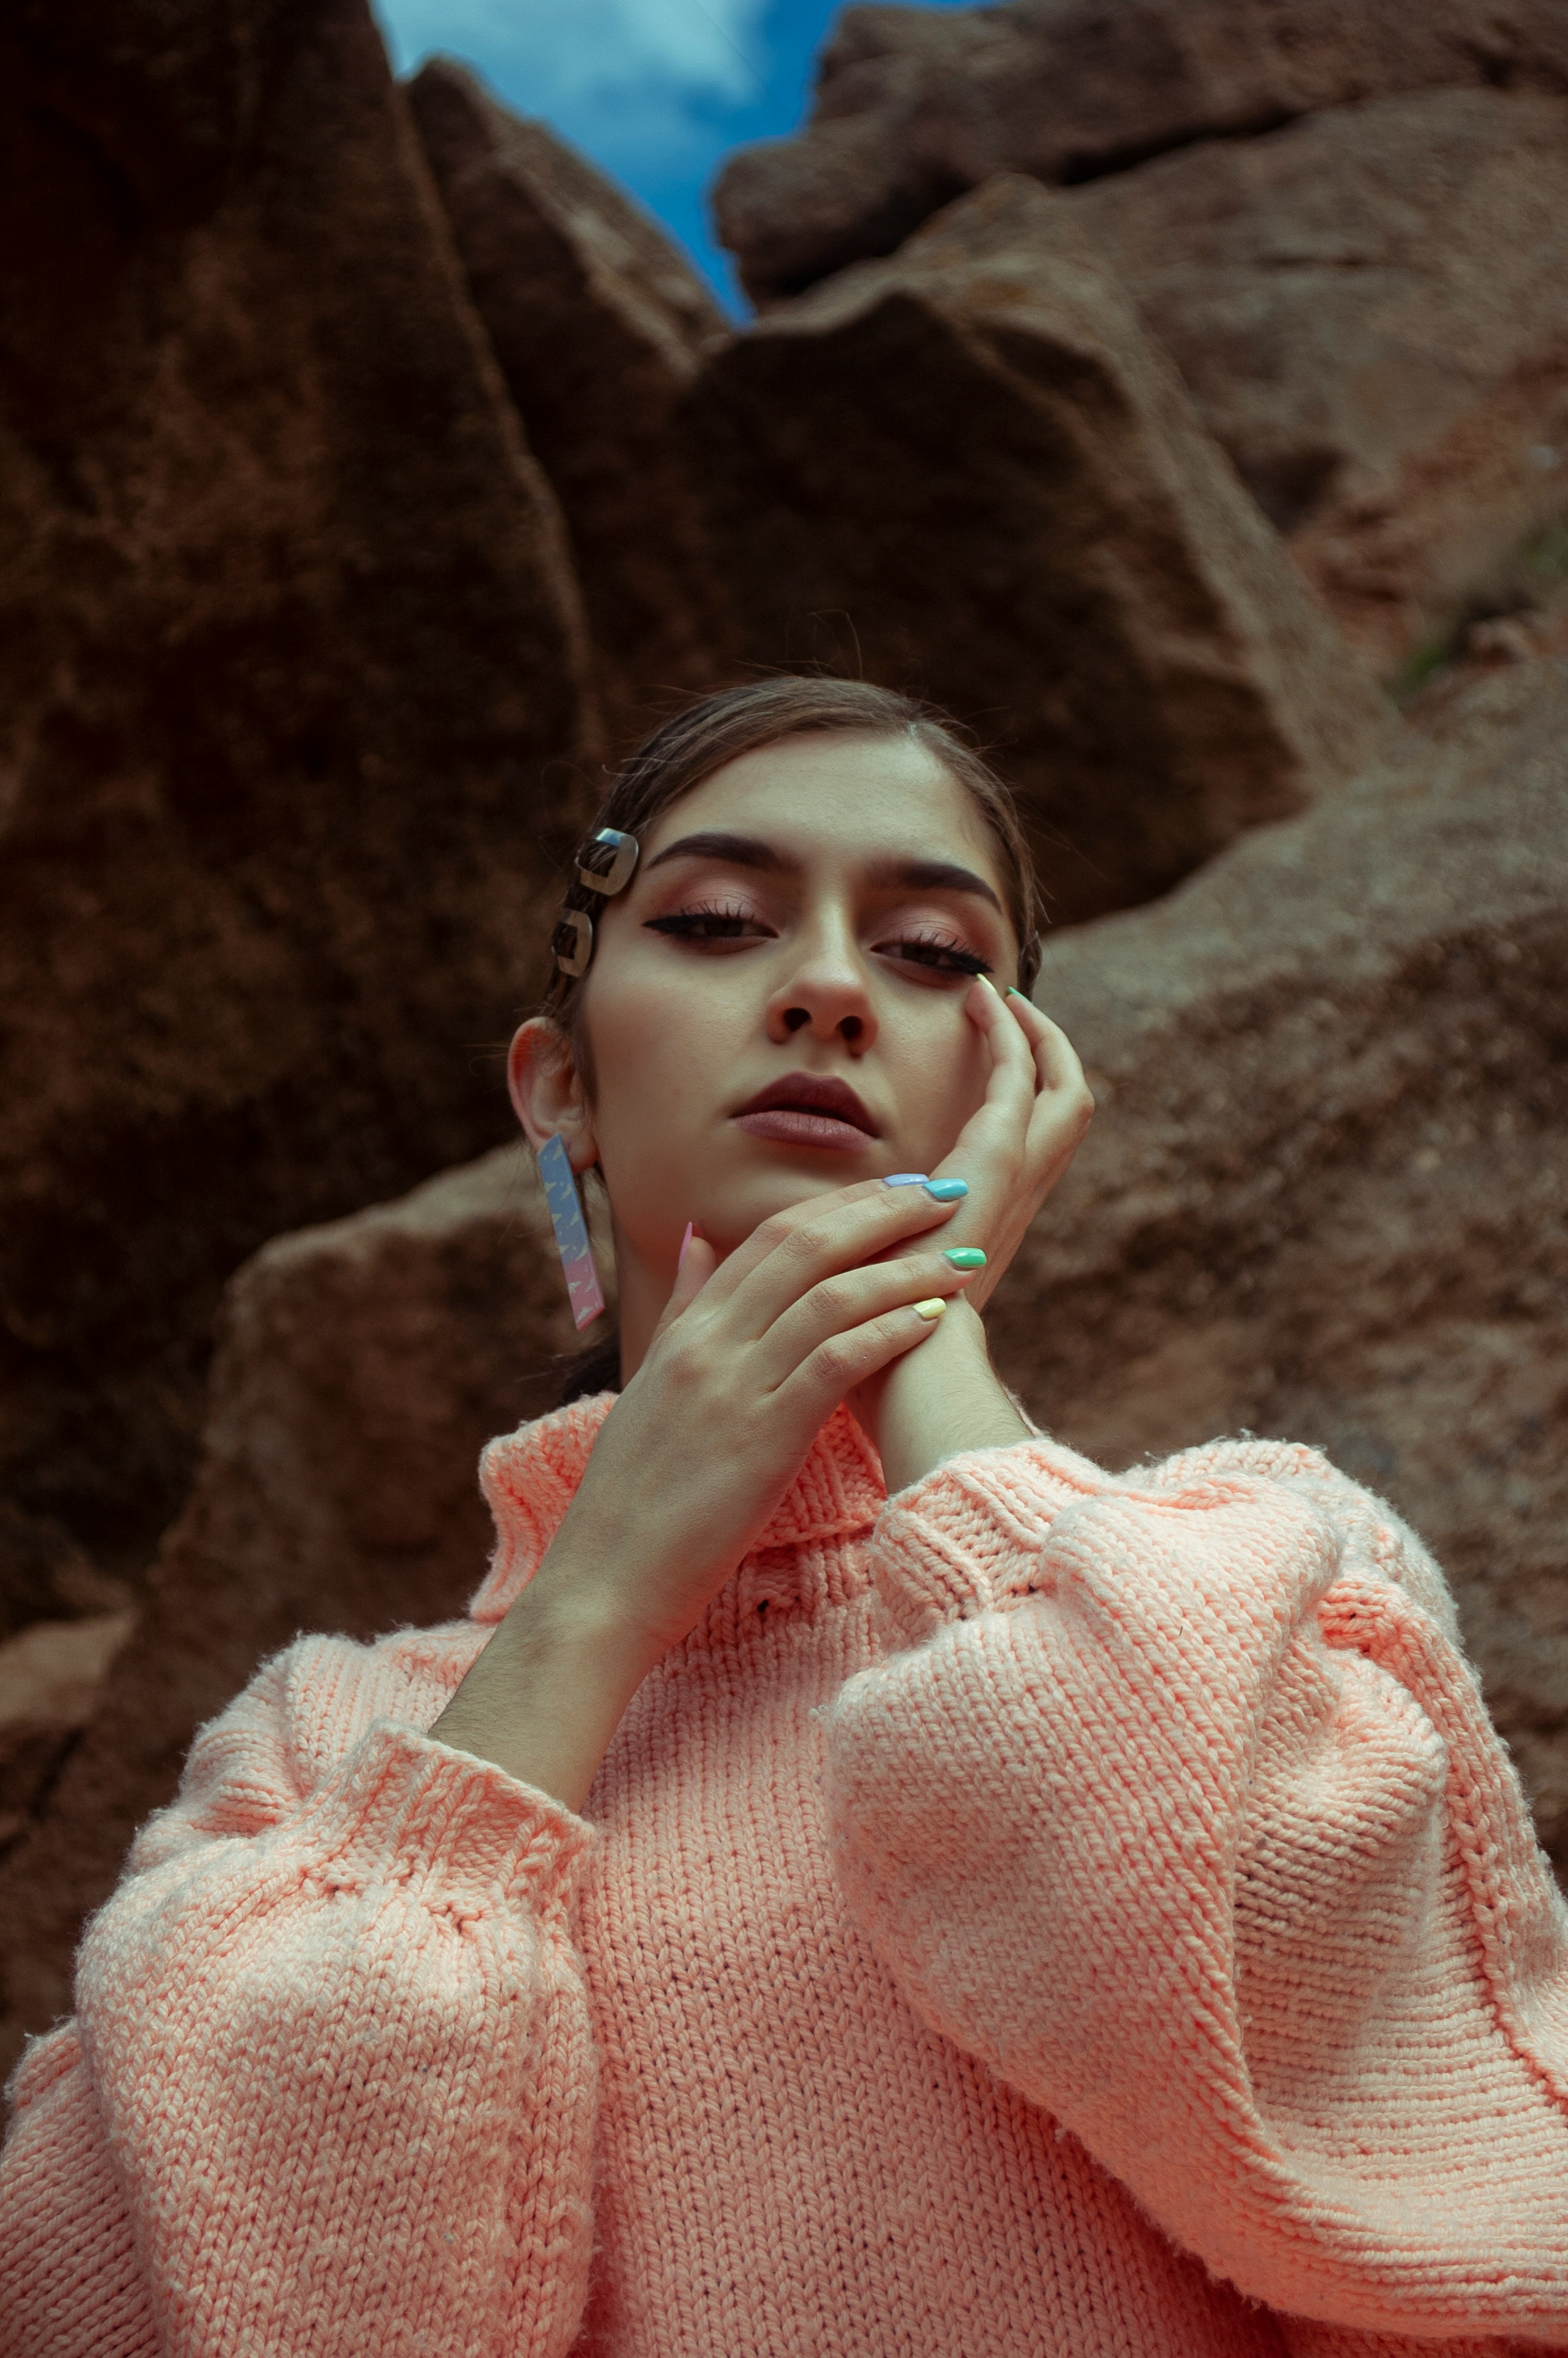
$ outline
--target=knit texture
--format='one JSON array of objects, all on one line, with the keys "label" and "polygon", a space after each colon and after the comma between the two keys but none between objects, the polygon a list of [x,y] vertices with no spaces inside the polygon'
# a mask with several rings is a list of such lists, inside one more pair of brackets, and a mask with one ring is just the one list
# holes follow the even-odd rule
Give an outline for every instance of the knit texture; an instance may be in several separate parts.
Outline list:
[{"label": "knit texture", "polygon": [[499,1543],[465,1620],[361,1644],[301,1638],[195,1739],[178,1801],[149,1821],[81,1947],[74,2017],[27,2050],[0,2169],[0,2350],[13,2358],[1455,2358],[1568,2346],[1568,1923],[1428,1556],[1389,1510],[1305,1449],[1226,1442],[1115,1478],[1044,1437],[952,1460],[891,1502],[853,1420],[834,1417],[754,1552],[632,1699],[582,1814],[426,1735],[550,1542],[611,1401],[606,1395],[492,1443],[481,1466]]}]

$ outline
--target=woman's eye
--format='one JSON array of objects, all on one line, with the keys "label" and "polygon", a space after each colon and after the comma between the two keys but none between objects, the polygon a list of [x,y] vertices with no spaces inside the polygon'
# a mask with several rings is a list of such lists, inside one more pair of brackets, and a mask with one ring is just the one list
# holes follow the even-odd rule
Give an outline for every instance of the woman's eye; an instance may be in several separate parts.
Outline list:
[{"label": "woman's eye", "polygon": [[958,945],[920,938],[906,938],[880,946],[885,953],[938,973],[970,976],[990,973],[991,968],[987,961]]},{"label": "woman's eye", "polygon": [[646,928],[673,937],[702,942],[730,941],[759,936],[764,930],[758,920],[747,913],[701,909],[678,912],[645,922]]}]

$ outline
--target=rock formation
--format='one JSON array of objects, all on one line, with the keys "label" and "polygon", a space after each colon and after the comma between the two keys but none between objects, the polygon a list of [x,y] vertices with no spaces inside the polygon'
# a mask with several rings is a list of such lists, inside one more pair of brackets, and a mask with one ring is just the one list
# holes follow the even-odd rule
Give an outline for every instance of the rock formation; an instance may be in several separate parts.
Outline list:
[{"label": "rock formation", "polygon": [[1510,586],[1519,551],[1568,507],[1568,98],[1465,89],[1341,107],[1258,138],[1206,142],[1063,194],[1077,224],[1108,255],[1147,329],[1177,362],[1203,424],[1227,451],[1352,640],[1387,674]]},{"label": "rock formation", "polygon": [[437,58],[408,84],[408,102],[446,210],[470,293],[524,428],[563,509],[593,642],[596,667],[612,742],[634,742],[663,717],[672,692],[717,686],[714,585],[674,423],[675,407],[708,347],[726,337],[729,324],[701,281],[657,225],[546,126],[511,114],[460,65]]},{"label": "rock formation", "polygon": [[462,284],[446,228],[364,0],[136,4],[104,25],[81,7],[11,9],[0,45],[0,1480],[13,1487],[21,1574],[58,1523],[111,1574],[141,1566],[189,1479],[213,1311],[228,1272],[267,1235],[393,1192],[506,1134],[505,1102],[481,1059],[542,973],[539,907],[588,725],[580,616],[555,502],[526,449]]},{"label": "rock formation", "polygon": [[1257,134],[1328,108],[1394,93],[1456,87],[1568,92],[1568,19],[1557,0],[1520,0],[1479,13],[1469,0],[1434,0],[1419,10],[1388,0],[1012,0],[1012,4],[952,13],[881,4],[846,8],[820,59],[814,115],[803,134],[740,150],[720,174],[713,200],[722,242],[736,254],[746,289],[762,304],[797,292],[856,260],[889,254],[935,210],[998,172],[1022,171],[1052,184],[1076,185],[1206,139]]},{"label": "rock formation", "polygon": [[1021,170],[1056,185],[1184,376],[1202,423],[1225,448],[1348,635],[1383,676],[1431,663],[1469,620],[1539,591],[1568,504],[1568,16],[1558,0],[1536,0],[1481,16],[1457,0],[1418,12],[1320,0],[1285,11],[1255,0],[1123,0],[1113,11],[1086,0],[1048,7],[1019,4],[949,15],[894,6],[849,8],[824,55],[815,118],[802,135],[740,153],[717,189],[718,220],[751,291],[768,306],[860,258],[887,254],[952,196],[998,172]]},{"label": "rock formation", "polygon": [[104,1650],[122,1647],[88,1736],[59,1764],[46,1818],[0,1865],[5,1999],[0,2001],[0,2071],[18,2048],[21,2027],[38,2028],[69,2005],[70,1966],[80,1918],[112,1887],[135,1827],[172,1791],[191,1733],[243,1686],[256,1664],[303,1629],[330,1628],[358,1637],[460,1616],[487,1563],[491,1525],[477,1487],[477,1455],[485,1439],[550,1405],[576,1341],[533,1159],[517,1143],[355,1217],[276,1239],[237,1273],[226,1294],[201,1462],[188,1508],[167,1539],[133,1636],[125,1614],[30,1631],[0,1649],[0,1798],[37,1764],[42,1727],[58,1740]]},{"label": "rock formation", "polygon": [[1198,426],[1179,380],[1056,197],[1017,176],[998,179],[942,212],[886,264],[862,264],[759,322],[711,357],[685,405],[715,562],[729,585],[730,647],[738,663],[820,654],[813,620],[825,617],[831,652],[892,685],[913,684],[988,727],[1036,835],[1054,914],[1074,920],[1149,898],[1250,825],[1290,811],[1357,768],[1392,719],[1227,463]]},{"label": "rock formation", "polygon": [[67,1755],[97,1710],[108,1671],[135,1624],[136,1608],[128,1603],[115,1612],[61,1621],[39,1620],[0,1646],[0,1845],[9,1845],[46,1805]]}]

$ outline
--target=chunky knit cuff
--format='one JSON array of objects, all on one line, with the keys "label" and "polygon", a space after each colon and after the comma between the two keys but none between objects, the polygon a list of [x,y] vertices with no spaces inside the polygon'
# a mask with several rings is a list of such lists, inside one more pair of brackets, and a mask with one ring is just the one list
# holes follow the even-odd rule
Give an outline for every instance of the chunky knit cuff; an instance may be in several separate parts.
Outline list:
[{"label": "chunky knit cuff", "polygon": [[1002,1448],[968,1452],[944,1461],[926,1476],[890,1499],[875,1526],[871,1570],[887,1624],[883,1636],[893,1647],[924,1643],[943,1625],[1007,1605],[1029,1593],[1050,1525],[1064,1507],[1108,1488],[1111,1478],[1088,1460],[1044,1436]]},{"label": "chunky knit cuff", "polygon": [[525,1908],[539,1917],[567,1911],[597,1835],[591,1825],[540,1790],[524,1784],[492,1763],[454,1749],[406,1726],[384,1720],[373,1723],[344,1761],[287,1826],[287,1839],[306,1853],[305,1880],[324,1894],[398,1886],[433,1909],[463,1919]]}]

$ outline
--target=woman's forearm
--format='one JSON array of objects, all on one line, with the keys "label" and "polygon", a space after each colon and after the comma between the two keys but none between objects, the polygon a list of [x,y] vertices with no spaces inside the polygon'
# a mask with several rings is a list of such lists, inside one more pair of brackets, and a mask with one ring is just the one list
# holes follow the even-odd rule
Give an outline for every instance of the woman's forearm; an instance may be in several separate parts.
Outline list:
[{"label": "woman's forearm", "polygon": [[920,1479],[945,1458],[974,1449],[1007,1446],[1031,1436],[1031,1428],[1014,1407],[990,1365],[981,1319],[961,1298],[949,1303],[936,1334],[922,1348],[895,1364],[885,1378],[876,1415],[876,1437],[890,1496]]},{"label": "woman's forearm", "polygon": [[520,1781],[543,1790],[579,1813],[621,1717],[653,1661],[619,1617],[580,1580],[574,1582],[570,1564],[548,1559],[502,1622],[429,1734],[434,1740],[494,1763]]}]

